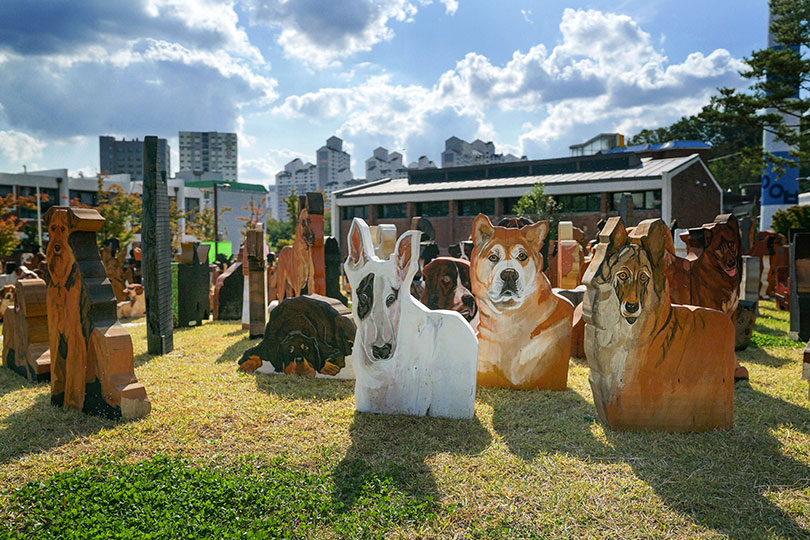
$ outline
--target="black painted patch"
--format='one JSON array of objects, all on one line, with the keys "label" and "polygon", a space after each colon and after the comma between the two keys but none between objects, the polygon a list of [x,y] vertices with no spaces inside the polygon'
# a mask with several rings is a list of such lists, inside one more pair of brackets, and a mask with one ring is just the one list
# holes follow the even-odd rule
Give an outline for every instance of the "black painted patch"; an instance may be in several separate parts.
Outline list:
[{"label": "black painted patch", "polygon": [[374,274],[370,273],[362,279],[357,291],[358,304],[357,311],[358,317],[362,320],[370,313],[373,306],[374,296]]},{"label": "black painted patch", "polygon": [[60,333],[59,337],[58,352],[60,358],[66,359],[68,355],[68,345],[64,334]]}]

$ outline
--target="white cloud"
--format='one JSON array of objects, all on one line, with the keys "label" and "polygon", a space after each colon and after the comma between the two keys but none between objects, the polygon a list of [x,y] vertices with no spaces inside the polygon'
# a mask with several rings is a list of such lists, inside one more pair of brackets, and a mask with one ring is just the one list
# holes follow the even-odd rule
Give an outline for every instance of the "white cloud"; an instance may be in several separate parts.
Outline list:
[{"label": "white cloud", "polygon": [[317,91],[288,97],[272,111],[287,117],[304,117],[316,122],[339,120],[338,134],[374,147],[373,139],[393,150],[407,148],[411,159],[426,148],[417,140],[430,140],[437,144],[427,151],[437,153],[443,140],[453,134],[466,138],[498,139],[495,125],[491,119],[501,111],[525,116],[517,147],[498,144],[498,150],[537,157],[562,140],[564,148],[603,129],[621,129],[629,134],[641,127],[663,125],[698,111],[718,86],[739,86],[741,62],[721,48],[707,55],[696,51],[680,63],[670,63],[665,54],[653,47],[650,36],[629,16],[601,12],[566,9],[560,24],[563,40],[550,51],[541,43],[524,52],[516,51],[508,62],[498,66],[482,54],[468,53],[454,68],[442,74],[432,87],[394,84],[389,75],[375,76],[348,88],[323,88]]},{"label": "white cloud", "polygon": [[313,157],[287,148],[269,150],[259,157],[255,158],[245,159],[240,158],[239,163],[239,167],[240,181],[260,183],[265,185],[275,182],[275,174],[282,170],[285,164],[296,158],[298,158],[305,162],[312,161]]},{"label": "white cloud", "polygon": [[168,136],[180,129],[225,131],[236,129],[241,109],[247,105],[267,105],[277,98],[275,79],[269,76],[269,66],[239,23],[233,3],[210,0],[149,0],[113,5],[103,2],[80,3],[68,10],[49,10],[41,5],[21,0],[8,0],[0,4],[0,19],[6,23],[0,30],[0,105],[7,125],[51,139],[75,135],[97,135],[101,133],[119,133],[128,136],[142,136],[149,133]]},{"label": "white cloud", "polygon": [[25,162],[42,156],[42,152],[46,145],[44,142],[29,135],[18,131],[11,130],[7,131],[0,131],[0,153],[8,160],[12,162],[16,162],[21,165]]},{"label": "white cloud", "polygon": [[[337,65],[339,60],[359,52],[368,51],[378,43],[391,40],[395,34],[391,26],[391,22],[411,22],[421,6],[432,3],[432,0],[343,0],[339,2],[325,2],[318,0],[246,0],[253,23],[280,29],[278,41],[287,56],[302,60],[308,65],[320,68]],[[458,0],[440,0],[448,15],[454,15],[458,8]]]}]

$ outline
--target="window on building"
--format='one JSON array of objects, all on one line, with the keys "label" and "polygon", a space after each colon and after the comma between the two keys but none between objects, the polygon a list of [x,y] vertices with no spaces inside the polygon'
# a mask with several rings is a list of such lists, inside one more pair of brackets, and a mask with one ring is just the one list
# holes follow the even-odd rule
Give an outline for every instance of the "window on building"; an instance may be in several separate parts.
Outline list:
[{"label": "window on building", "polygon": [[363,205],[361,206],[351,206],[341,207],[341,213],[342,211],[341,219],[346,220],[350,220],[356,217],[358,217],[365,220],[368,219],[368,206]]},{"label": "window on building", "polygon": [[97,191],[92,191],[70,190],[69,193],[69,199],[71,202],[75,200],[79,202],[80,204],[90,206],[97,206],[98,201],[97,198]]},{"label": "window on building", "polygon": [[462,200],[456,201],[459,216],[475,216],[479,214],[494,215],[495,211],[495,203],[494,199],[477,199],[473,200]]},{"label": "window on building", "polygon": [[416,215],[426,217],[446,217],[449,213],[449,205],[448,201],[430,201],[428,202],[421,202],[416,204]]},{"label": "window on building", "polygon": [[[634,209],[655,210],[661,210],[661,190],[648,190],[644,191],[637,191],[629,192],[632,197]],[[610,195],[611,210],[618,211],[621,203],[622,196],[624,192],[615,192]]]},{"label": "window on building", "polygon": [[[40,188],[40,194],[45,195],[46,201],[40,203],[40,209],[42,213],[52,206],[59,204],[59,193],[57,188]],[[18,186],[18,195],[22,197],[36,197],[36,187],[28,186]],[[37,215],[36,206],[33,209],[21,208],[19,216],[24,219],[35,219]]]},{"label": "window on building", "polygon": [[200,206],[200,198],[195,198],[185,197],[185,211],[189,214],[195,213],[199,210]]},{"label": "window on building", "polygon": [[560,212],[568,213],[591,212],[597,212],[601,211],[601,193],[591,193],[589,194],[582,194],[560,195],[553,197],[558,205]]},{"label": "window on building", "polygon": [[503,211],[505,215],[515,215],[515,208],[520,198],[516,197],[511,197],[507,198],[503,198]]},{"label": "window on building", "polygon": [[407,217],[407,207],[406,203],[398,203],[396,204],[387,204],[377,205],[377,215],[378,219],[398,219]]}]

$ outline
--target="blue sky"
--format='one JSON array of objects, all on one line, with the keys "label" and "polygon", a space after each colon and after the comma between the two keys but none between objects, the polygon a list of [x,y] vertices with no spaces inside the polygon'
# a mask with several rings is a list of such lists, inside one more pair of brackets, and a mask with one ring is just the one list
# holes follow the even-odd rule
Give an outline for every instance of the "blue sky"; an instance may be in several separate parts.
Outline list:
[{"label": "blue sky", "polygon": [[313,161],[315,151],[333,133],[344,139],[356,177],[364,177],[364,161],[378,145],[402,152],[410,162],[425,154],[438,163],[446,137],[492,140],[498,150],[537,159],[568,155],[568,146],[609,130],[632,135],[642,128],[662,126],[700,110],[718,86],[741,86],[742,58],[766,44],[767,4],[765,0],[704,1],[690,0],[558,2],[514,0],[242,0],[233,2],[210,0],[50,0],[2,0],[0,8],[0,172],[68,167],[74,173],[95,174],[98,170],[98,135],[139,138],[149,134],[168,138],[173,150],[172,165],[176,170],[178,130],[235,131],[239,134],[240,180],[267,184],[292,157]]}]

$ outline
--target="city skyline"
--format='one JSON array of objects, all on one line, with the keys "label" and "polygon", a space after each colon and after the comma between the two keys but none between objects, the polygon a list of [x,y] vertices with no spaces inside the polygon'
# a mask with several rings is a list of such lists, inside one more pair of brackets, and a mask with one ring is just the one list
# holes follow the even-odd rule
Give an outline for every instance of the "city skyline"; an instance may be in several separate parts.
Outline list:
[{"label": "city skyline", "polygon": [[180,167],[178,131],[214,131],[238,133],[240,181],[268,184],[294,157],[313,162],[316,149],[333,134],[344,140],[354,178],[365,177],[364,162],[378,146],[402,154],[406,164],[424,155],[439,164],[447,137],[494,142],[495,152],[538,159],[568,155],[568,147],[601,132],[632,134],[645,127],[658,127],[699,111],[718,86],[741,86],[742,58],[766,44],[767,2],[723,2],[570,2],[568,8],[541,6],[534,2],[432,1],[381,0],[323,4],[315,1],[214,3],[203,0],[137,2],[111,9],[92,2],[77,3],[68,11],[12,0],[0,6],[6,29],[0,29],[0,171],[65,167],[89,175],[98,171],[98,136],[133,139],[153,134],[169,140],[173,173]]}]

